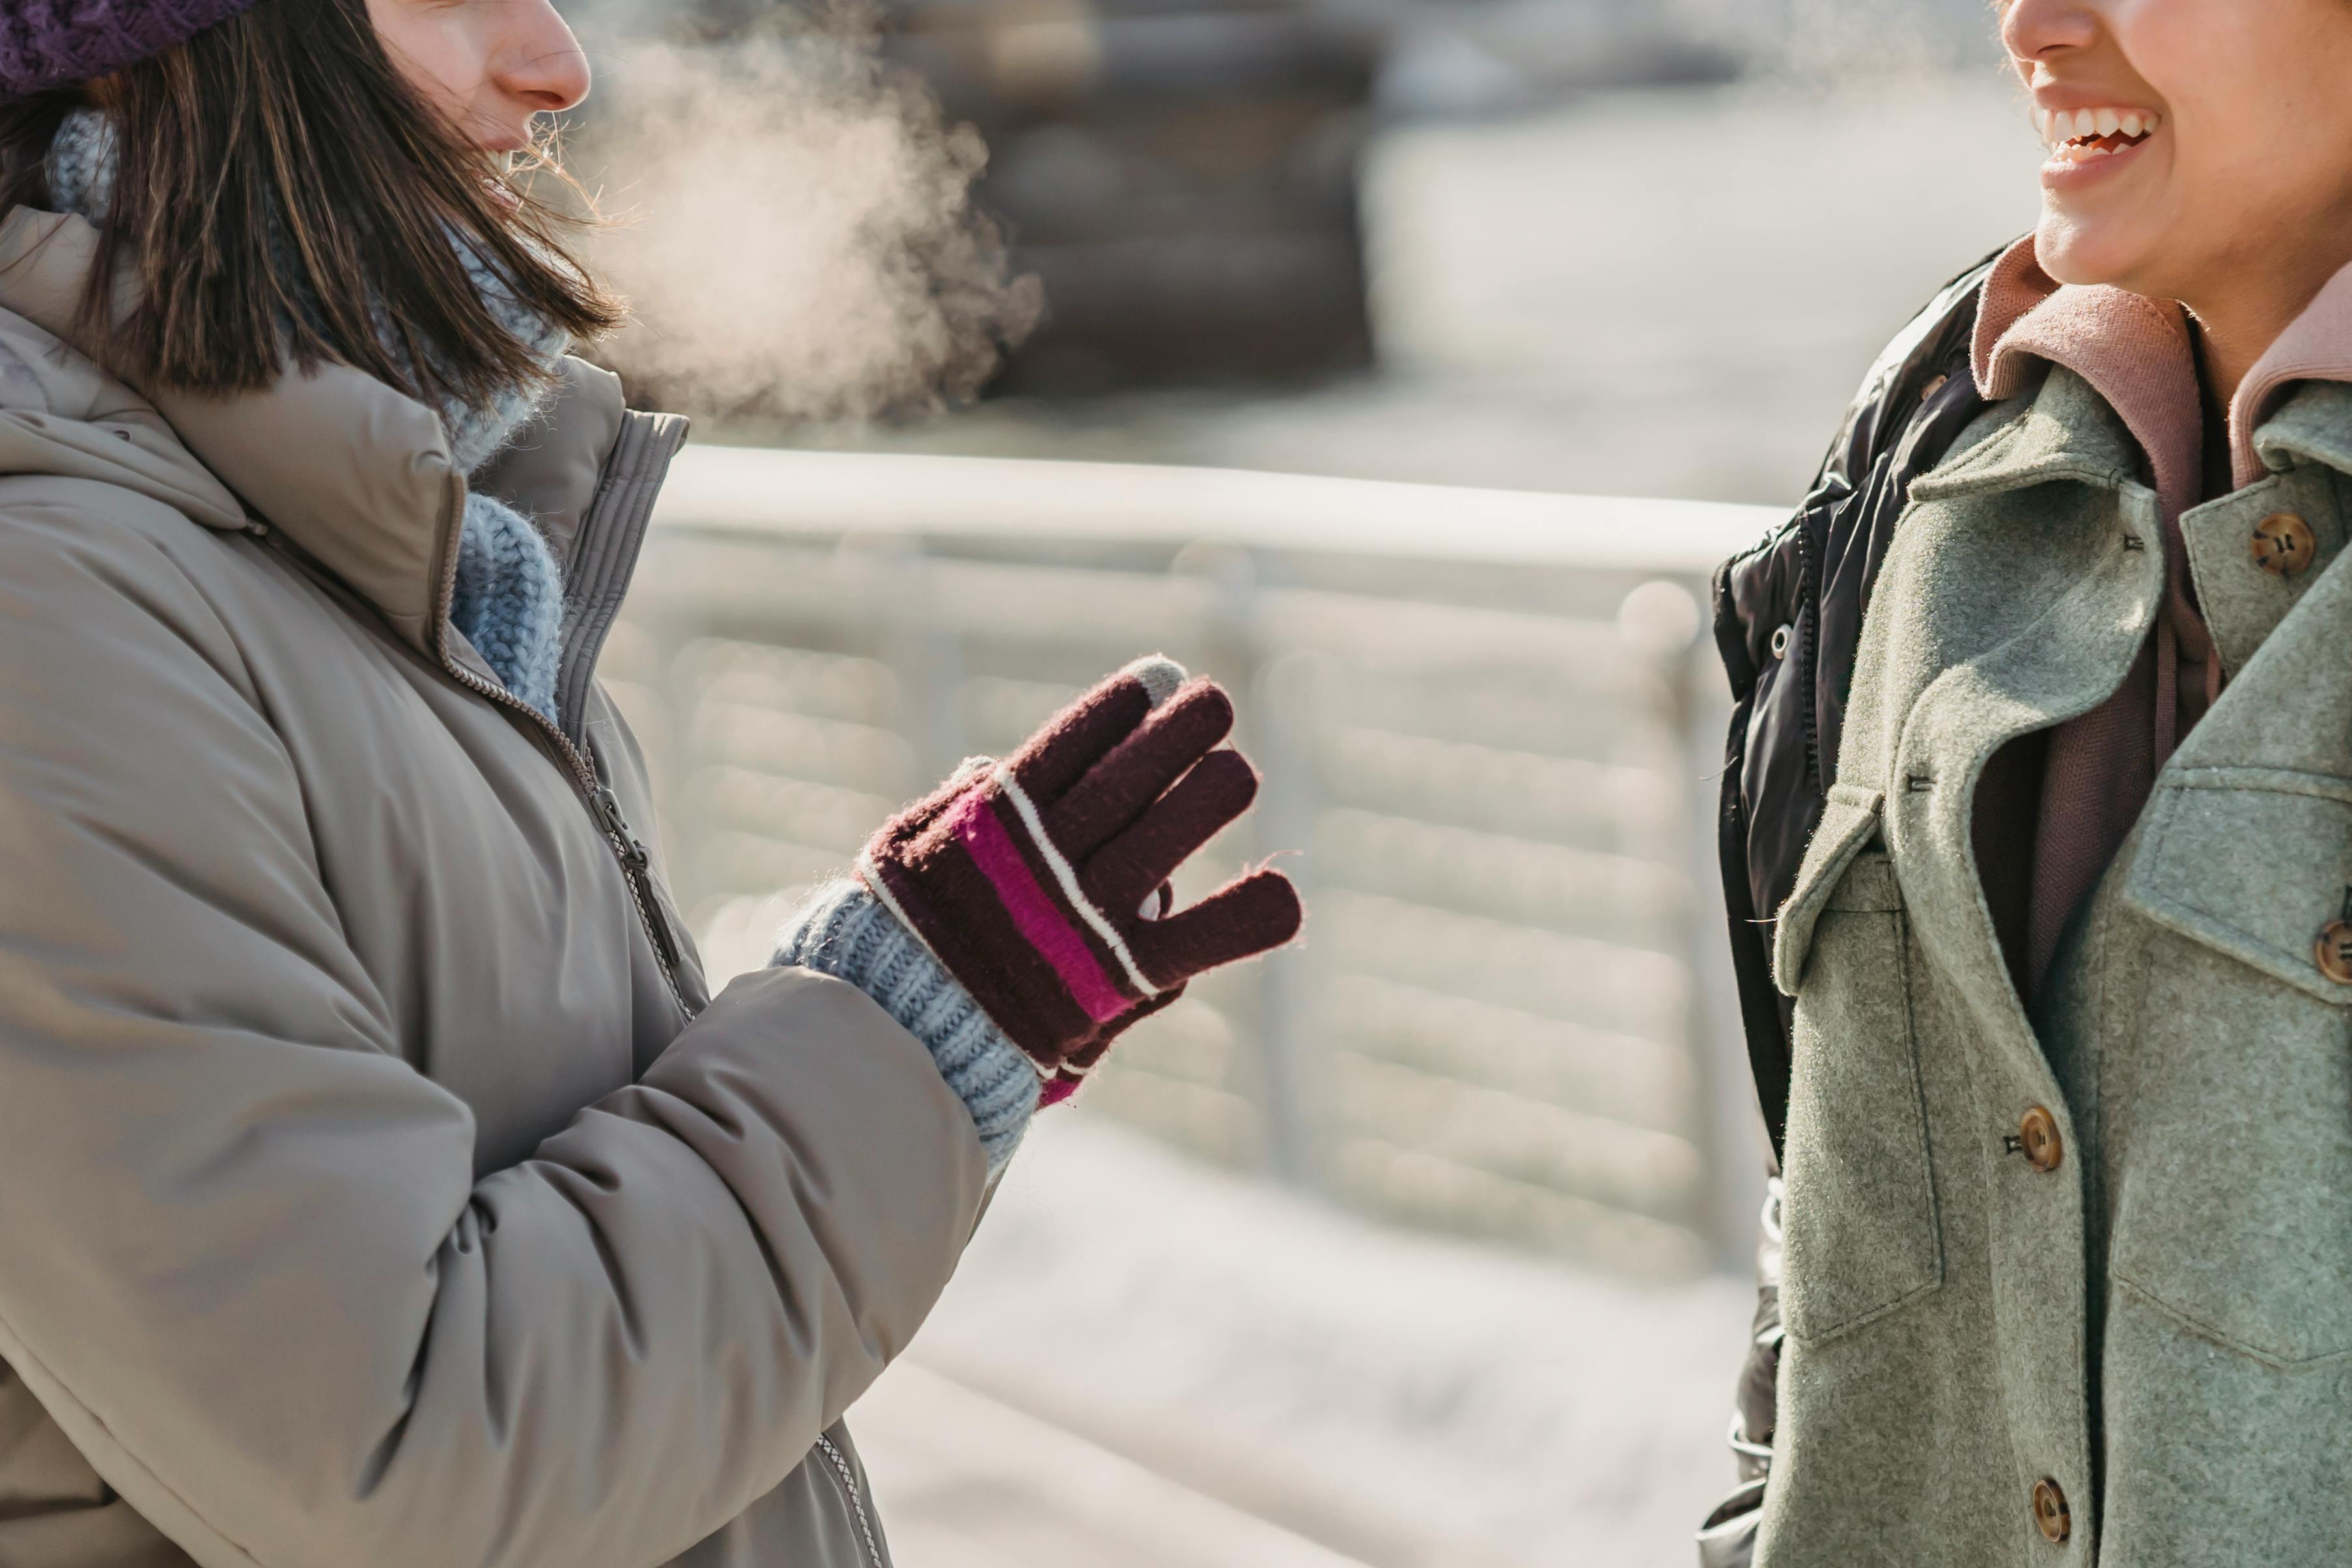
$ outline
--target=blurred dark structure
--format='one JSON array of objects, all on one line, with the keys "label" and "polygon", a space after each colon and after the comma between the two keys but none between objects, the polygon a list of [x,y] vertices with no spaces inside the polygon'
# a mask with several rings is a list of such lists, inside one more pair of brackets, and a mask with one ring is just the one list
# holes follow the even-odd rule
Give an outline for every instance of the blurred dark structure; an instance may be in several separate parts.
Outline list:
[{"label": "blurred dark structure", "polygon": [[904,0],[891,10],[883,52],[928,80],[950,117],[973,122],[992,151],[976,201],[1006,226],[1017,266],[1044,280],[1047,316],[999,383],[1006,390],[1066,395],[1171,382],[1300,377],[1369,365],[1372,353],[1356,181],[1381,47],[1375,29],[1318,14],[1295,0]]},{"label": "blurred dark structure", "polygon": [[[788,48],[832,47],[873,30],[885,68],[918,79],[938,99],[947,122],[972,124],[989,150],[972,200],[1011,242],[1013,271],[1037,275],[1045,286],[1046,319],[1011,357],[997,390],[1074,396],[1140,385],[1289,380],[1365,367],[1373,357],[1356,188],[1386,29],[1370,14],[1334,16],[1302,0],[575,0],[567,8],[586,35],[609,44],[650,38],[714,51],[739,41],[782,40]],[[611,94],[578,117],[577,133],[592,142]]]},{"label": "blurred dark structure", "polygon": [[[654,39],[718,55],[755,41],[819,57],[854,55],[933,98],[948,124],[970,123],[988,150],[972,202],[1009,243],[1012,271],[1043,283],[1045,320],[1013,350],[990,391],[1062,398],[1139,389],[1310,381],[1372,367],[1376,357],[1359,180],[1375,131],[1406,121],[1511,117],[1631,87],[1695,88],[1758,74],[1814,84],[1886,66],[1977,64],[1985,49],[1984,0],[565,0],[593,47]],[[584,141],[628,89],[623,71],[579,119]],[[1605,233],[1613,215],[1594,213],[1593,232]]]}]

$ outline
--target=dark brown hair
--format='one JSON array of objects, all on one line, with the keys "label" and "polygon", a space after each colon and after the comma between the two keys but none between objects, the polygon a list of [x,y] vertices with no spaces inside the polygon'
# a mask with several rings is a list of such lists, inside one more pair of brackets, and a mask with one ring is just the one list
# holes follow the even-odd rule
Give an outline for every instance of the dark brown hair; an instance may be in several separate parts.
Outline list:
[{"label": "dark brown hair", "polygon": [[[67,112],[95,99],[115,123],[119,153],[111,200],[82,309],[80,344],[133,384],[215,393],[259,388],[278,379],[288,363],[307,371],[323,361],[352,365],[420,397],[480,402],[540,375],[530,351],[487,307],[459,250],[467,246],[509,280],[518,303],[578,339],[593,339],[618,325],[623,310],[560,243],[578,220],[533,195],[524,182],[532,173],[560,174],[546,142],[512,175],[497,176],[483,153],[403,79],[374,31],[365,0],[265,0],[178,47],[82,90],[53,93],[0,109],[0,211],[51,205],[45,171],[49,144]],[[135,283],[125,312],[109,284],[121,274]]]}]

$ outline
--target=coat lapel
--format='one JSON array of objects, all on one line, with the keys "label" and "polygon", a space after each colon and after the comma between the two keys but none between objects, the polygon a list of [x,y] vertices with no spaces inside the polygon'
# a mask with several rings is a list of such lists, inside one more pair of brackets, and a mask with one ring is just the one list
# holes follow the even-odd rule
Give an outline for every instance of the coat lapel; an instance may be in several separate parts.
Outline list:
[{"label": "coat lapel", "polygon": [[1978,872],[1972,827],[1976,791],[1987,763],[2008,742],[2090,710],[2119,687],[2151,626],[2164,591],[2164,545],[2158,498],[2140,479],[2129,435],[2085,383],[2056,368],[2004,426],[1913,487],[1913,503],[1897,530],[1863,637],[1838,782],[1885,795],[1885,833],[1920,943],[1977,1011],[1979,1029],[2023,1052],[2032,1049],[2031,1030],[2004,962]]}]

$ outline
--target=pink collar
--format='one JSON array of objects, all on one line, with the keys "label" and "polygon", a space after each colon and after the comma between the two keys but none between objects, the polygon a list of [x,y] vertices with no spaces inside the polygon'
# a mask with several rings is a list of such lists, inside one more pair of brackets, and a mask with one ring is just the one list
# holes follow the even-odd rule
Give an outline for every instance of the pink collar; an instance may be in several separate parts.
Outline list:
[{"label": "pink collar", "polygon": [[2252,442],[2255,432],[2290,384],[2301,381],[2352,382],[2352,265],[2337,272],[2249,371],[2231,405],[2231,438],[2234,483],[2242,487],[2260,477],[2265,470]]},{"label": "pink collar", "polygon": [[2123,420],[2147,458],[2165,513],[2173,518],[2197,502],[2201,487],[2202,407],[2192,341],[2182,309],[2110,287],[2060,286],[2041,268],[2031,235],[2004,252],[1988,279],[1971,349],[1979,392],[1991,401],[2015,396],[2024,388],[2038,360],[2063,366],[2084,379]]},{"label": "pink collar", "polygon": [[[2003,254],[1988,279],[1972,347],[1975,376],[1980,394],[1994,400],[2016,395],[2027,383],[2034,359],[2063,365],[2088,382],[2120,416],[2147,456],[2166,512],[2175,518],[2200,497],[2203,416],[2192,342],[2181,307],[2105,286],[2059,286],[2039,266],[2033,236],[2027,236]],[[2231,402],[2230,426],[2233,485],[2242,488],[2263,474],[2253,435],[2292,384],[2313,379],[2352,383],[2352,265],[2336,274],[2250,371]]]}]

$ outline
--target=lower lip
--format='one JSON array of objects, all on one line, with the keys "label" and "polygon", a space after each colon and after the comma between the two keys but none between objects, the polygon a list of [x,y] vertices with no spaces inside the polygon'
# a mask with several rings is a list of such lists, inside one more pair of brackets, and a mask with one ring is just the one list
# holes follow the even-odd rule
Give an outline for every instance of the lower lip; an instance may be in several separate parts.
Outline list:
[{"label": "lower lip", "polygon": [[2155,140],[2154,135],[2118,152],[2080,162],[2053,156],[2042,166],[2042,181],[2045,188],[2053,190],[2075,189],[2113,175],[2137,160]]}]

